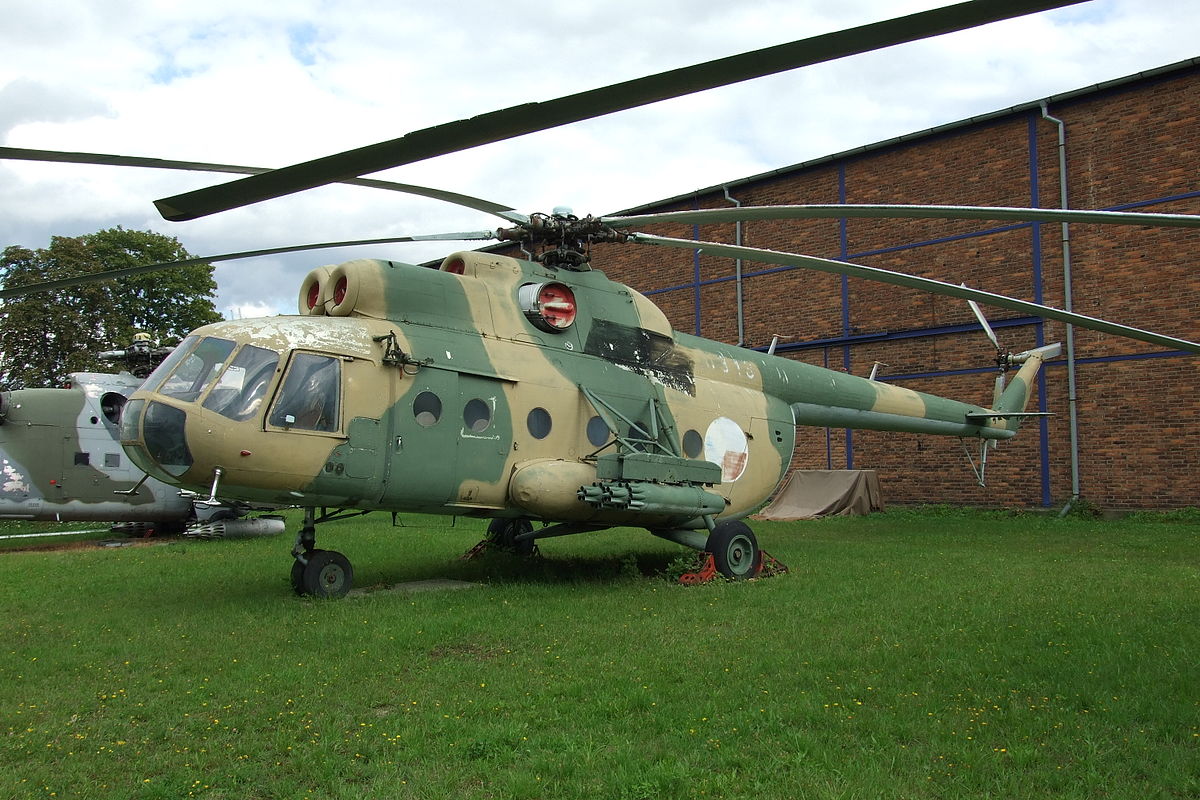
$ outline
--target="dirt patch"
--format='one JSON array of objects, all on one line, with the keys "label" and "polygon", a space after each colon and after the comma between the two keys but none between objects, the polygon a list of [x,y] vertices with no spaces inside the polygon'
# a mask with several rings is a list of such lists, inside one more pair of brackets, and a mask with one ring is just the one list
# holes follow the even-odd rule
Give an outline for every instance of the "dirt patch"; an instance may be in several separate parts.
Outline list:
[{"label": "dirt patch", "polygon": [[107,539],[103,540],[78,540],[66,542],[40,542],[25,544],[12,544],[0,545],[0,556],[16,553],[38,553],[121,547],[139,547],[163,544],[168,544],[172,540],[156,539]]}]

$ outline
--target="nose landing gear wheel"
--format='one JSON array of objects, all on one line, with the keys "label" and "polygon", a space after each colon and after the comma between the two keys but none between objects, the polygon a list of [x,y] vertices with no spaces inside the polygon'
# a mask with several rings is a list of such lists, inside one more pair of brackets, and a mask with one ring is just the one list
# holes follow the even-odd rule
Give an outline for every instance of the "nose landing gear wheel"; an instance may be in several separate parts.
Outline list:
[{"label": "nose landing gear wheel", "polygon": [[291,573],[291,584],[298,595],[309,595],[320,598],[338,598],[343,596],[350,590],[353,580],[353,568],[345,556],[336,551],[312,550],[307,555],[307,565],[298,560],[294,562]]},{"label": "nose landing gear wheel", "polygon": [[716,569],[719,573],[727,578],[738,580],[755,577],[761,568],[762,559],[755,535],[748,525],[739,520],[725,520],[717,523],[707,539],[706,550],[713,555]]}]

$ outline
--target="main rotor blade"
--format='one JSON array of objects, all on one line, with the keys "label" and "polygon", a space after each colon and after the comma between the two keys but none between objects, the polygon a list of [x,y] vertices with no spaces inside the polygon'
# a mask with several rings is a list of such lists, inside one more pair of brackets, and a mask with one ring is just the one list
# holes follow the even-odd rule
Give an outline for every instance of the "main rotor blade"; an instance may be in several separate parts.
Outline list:
[{"label": "main rotor blade", "polygon": [[158,200],[155,205],[166,220],[188,220],[330,183],[608,114],[743,81],[1044,10],[1075,4],[1083,0],[973,0],[677,69],[544,102],[529,103],[413,132],[400,138],[313,160],[267,173]]},{"label": "main rotor blade", "polygon": [[[42,150],[8,147],[0,147],[0,159],[43,162],[72,163],[174,170],[214,172],[253,175],[271,172],[271,168],[172,160],[135,156]],[[359,179],[340,181],[345,184],[392,191],[431,198],[491,214],[511,222],[525,224],[529,222],[529,216],[501,204],[459,193],[427,187],[372,179]]]},{"label": "main rotor blade", "polygon": [[790,266],[799,266],[819,271],[914,288],[937,294],[960,298],[1071,324],[1084,328],[1146,342],[1169,348],[1200,354],[1200,344],[1043,305],[950,283],[862,265],[798,254],[708,242],[679,239],[636,233],[630,235],[630,242],[699,251],[703,254]]},{"label": "main rotor blade", "polygon": [[817,205],[751,206],[667,212],[632,216],[603,217],[601,221],[615,228],[624,228],[657,223],[679,223],[712,224],[761,220],[834,218],[865,218],[870,219],[917,218],[1041,222],[1113,224],[1170,227],[1200,227],[1200,215],[1061,209],[928,205],[888,205],[831,204]]},{"label": "main rotor blade", "polygon": [[65,288],[174,268],[294,252],[378,244],[429,241],[458,241],[489,240],[497,238],[495,231],[476,231],[331,242],[305,244],[198,257],[177,261],[143,265],[17,287],[0,289],[0,300],[43,291]]}]

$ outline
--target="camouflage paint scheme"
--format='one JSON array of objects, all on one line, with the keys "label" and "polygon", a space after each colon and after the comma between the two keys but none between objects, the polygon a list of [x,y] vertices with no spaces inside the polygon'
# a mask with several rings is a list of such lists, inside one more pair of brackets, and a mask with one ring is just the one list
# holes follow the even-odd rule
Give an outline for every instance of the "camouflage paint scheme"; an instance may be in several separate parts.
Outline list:
[{"label": "camouflage paint scheme", "polygon": [[[223,322],[197,329],[179,351],[209,336],[280,353],[258,411],[239,422],[203,407],[217,374],[188,402],[159,391],[179,361],[165,363],[132,398],[122,426],[122,442],[131,456],[155,478],[206,491],[220,469],[220,494],[259,502],[532,519],[588,526],[635,525],[657,532],[703,529],[717,518],[744,517],[766,501],[786,472],[795,440],[795,424],[879,429],[999,439],[1013,436],[1018,420],[992,417],[982,408],[672,331],[663,313],[649,299],[595,271],[552,270],[540,264],[477,251],[448,256],[438,270],[387,261],[359,260],[313,270],[300,289],[301,316]],[[290,368],[304,352],[334,356],[340,365],[339,415],[328,432],[269,422]],[[575,322],[563,330],[535,324],[542,309],[521,288],[544,283],[564,285],[574,294]],[[1007,411],[1021,411],[1040,358],[1028,362],[997,404]],[[166,469],[153,455],[185,445],[188,455]],[[177,421],[150,433],[147,410]]]},{"label": "camouflage paint scheme", "polygon": [[119,497],[113,492],[130,490],[144,475],[122,450],[117,437],[117,421],[123,401],[143,382],[131,374],[72,373],[68,389],[25,389],[2,393],[0,413],[0,518],[29,520],[185,523],[192,515],[192,503],[180,497],[178,488],[150,479],[133,496]]}]

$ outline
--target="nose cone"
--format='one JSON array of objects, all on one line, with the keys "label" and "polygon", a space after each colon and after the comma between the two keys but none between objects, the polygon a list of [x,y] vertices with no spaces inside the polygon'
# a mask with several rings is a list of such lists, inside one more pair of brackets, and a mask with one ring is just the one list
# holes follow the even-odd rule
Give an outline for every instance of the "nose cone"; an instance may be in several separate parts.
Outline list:
[{"label": "nose cone", "polygon": [[157,401],[149,401],[136,397],[126,404],[121,421],[121,443],[132,460],[147,473],[164,481],[173,482],[190,468],[193,462],[186,435],[186,411]]}]

